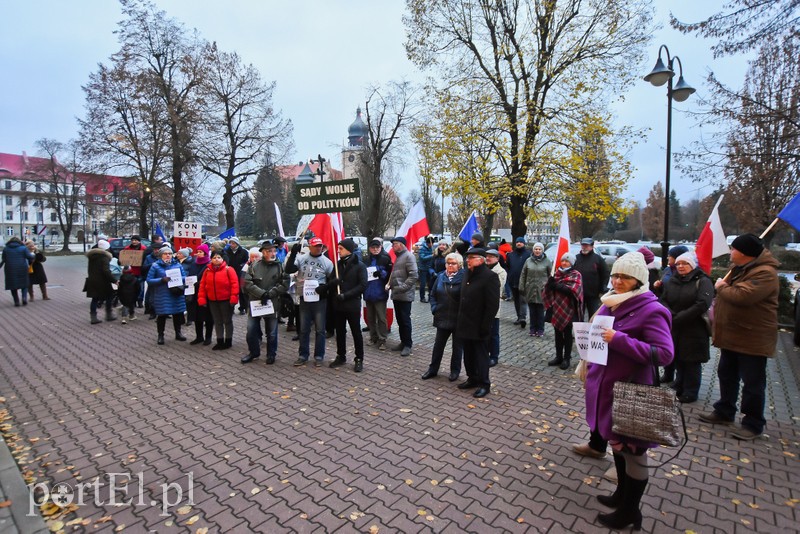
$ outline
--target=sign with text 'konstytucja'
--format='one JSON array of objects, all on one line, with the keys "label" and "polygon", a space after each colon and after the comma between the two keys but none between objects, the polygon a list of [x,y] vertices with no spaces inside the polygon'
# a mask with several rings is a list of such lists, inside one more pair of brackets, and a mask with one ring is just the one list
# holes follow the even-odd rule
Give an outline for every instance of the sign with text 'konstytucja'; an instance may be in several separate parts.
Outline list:
[{"label": "sign with text 'konstytucja'", "polygon": [[358,179],[350,179],[308,184],[296,184],[297,212],[302,215],[320,213],[357,211],[361,210],[360,188]]}]

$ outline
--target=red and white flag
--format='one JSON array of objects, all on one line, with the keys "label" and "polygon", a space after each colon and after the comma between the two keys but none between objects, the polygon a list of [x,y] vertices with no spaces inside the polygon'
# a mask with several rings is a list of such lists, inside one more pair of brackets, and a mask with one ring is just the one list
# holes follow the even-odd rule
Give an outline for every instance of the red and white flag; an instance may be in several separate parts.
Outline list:
[{"label": "red and white flag", "polygon": [[429,236],[430,232],[425,213],[423,201],[421,198],[411,209],[396,235],[404,237],[409,249],[422,237]]},{"label": "red and white flag", "polygon": [[569,224],[567,207],[564,205],[560,226],[559,235],[555,260],[554,259],[552,272],[555,273],[555,269],[560,265],[561,258],[565,253],[569,252],[570,246]]},{"label": "red and white flag", "polygon": [[342,220],[342,216],[340,212],[334,213],[322,213],[315,215],[307,229],[313,232],[315,236],[321,238],[328,251],[328,256],[334,263],[338,261],[338,242],[345,238]]},{"label": "red and white flag", "polygon": [[712,259],[730,252],[720,220],[718,212],[718,208],[724,196],[725,195],[721,195],[714,207],[697,241],[695,249],[698,265],[703,271],[710,275],[711,271]]}]

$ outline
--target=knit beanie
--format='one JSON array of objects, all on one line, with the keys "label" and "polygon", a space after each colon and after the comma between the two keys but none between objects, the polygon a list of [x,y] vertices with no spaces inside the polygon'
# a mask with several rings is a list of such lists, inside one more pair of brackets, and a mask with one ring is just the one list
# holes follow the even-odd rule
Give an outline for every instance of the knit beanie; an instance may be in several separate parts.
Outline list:
[{"label": "knit beanie", "polygon": [[643,254],[646,264],[650,264],[654,261],[655,257],[654,253],[647,247],[643,246],[637,251]]},{"label": "knit beanie", "polygon": [[189,257],[190,256],[192,252],[191,248],[186,247],[178,250],[178,254],[179,253],[185,258]]},{"label": "knit beanie", "polygon": [[480,242],[484,242],[484,238],[482,234],[478,232],[474,233],[473,234],[471,237],[472,240],[476,240]]},{"label": "knit beanie", "polygon": [[632,277],[641,282],[643,286],[647,287],[649,283],[649,275],[644,256],[639,252],[629,252],[617,259],[612,266],[611,274],[624,274]]},{"label": "knit beanie", "polygon": [[102,250],[108,250],[110,247],[110,243],[107,241],[102,239],[97,242],[97,247]]},{"label": "knit beanie", "polygon": [[676,258],[676,263],[680,262],[684,262],[688,263],[694,270],[697,266],[697,260],[695,254],[692,252],[687,252],[683,254]]},{"label": "knit beanie", "polygon": [[677,245],[671,248],[670,248],[668,252],[668,256],[675,258],[676,258],[688,251],[687,247],[683,245]]},{"label": "knit beanie", "polygon": [[542,249],[543,250],[544,250],[544,246],[541,242],[535,242],[532,248],[534,249],[537,248],[537,247]]},{"label": "knit beanie", "polygon": [[347,250],[351,253],[353,253],[356,247],[355,243],[352,238],[348,238],[341,240],[338,244]]},{"label": "knit beanie", "polygon": [[744,234],[739,236],[731,242],[731,247],[743,254],[750,257],[758,257],[764,249],[764,247],[760,239],[753,234]]},{"label": "knit beanie", "polygon": [[203,251],[204,255],[203,257],[196,256],[195,260],[196,264],[201,265],[207,264],[210,260],[209,253],[209,248],[207,244],[203,243],[197,247],[197,251]]},{"label": "knit beanie", "polygon": [[570,265],[574,266],[576,259],[575,255],[569,252],[565,252],[561,257],[561,261],[565,260],[565,259],[570,262]]}]

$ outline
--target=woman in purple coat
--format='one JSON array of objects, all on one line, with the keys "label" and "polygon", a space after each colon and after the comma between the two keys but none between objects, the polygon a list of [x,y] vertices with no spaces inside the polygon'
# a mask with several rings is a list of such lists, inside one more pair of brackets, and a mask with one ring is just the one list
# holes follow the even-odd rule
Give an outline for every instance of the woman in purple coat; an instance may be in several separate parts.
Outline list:
[{"label": "woman in purple coat", "polygon": [[598,496],[598,501],[617,510],[613,513],[598,515],[598,521],[609,528],[619,529],[631,524],[637,529],[641,528],[642,517],[639,504],[648,482],[647,449],[655,447],[655,444],[612,433],[612,417],[613,385],[618,381],[653,384],[652,357],[659,366],[668,365],[673,360],[673,343],[671,333],[671,314],[648,289],[648,272],[643,255],[638,252],[630,252],[615,261],[611,273],[612,290],[600,298],[603,305],[598,311],[598,315],[615,316],[614,327],[605,330],[602,337],[608,344],[607,365],[590,364],[586,381],[586,417],[591,429],[599,432],[611,444],[618,480],[617,488],[611,496]]}]

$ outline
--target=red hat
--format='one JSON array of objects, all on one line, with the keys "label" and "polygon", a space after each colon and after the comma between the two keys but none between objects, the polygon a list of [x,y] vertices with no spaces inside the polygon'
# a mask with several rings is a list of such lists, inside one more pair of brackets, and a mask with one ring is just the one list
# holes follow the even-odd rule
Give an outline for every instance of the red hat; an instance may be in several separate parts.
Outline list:
[{"label": "red hat", "polygon": [[323,245],[323,243],[322,239],[318,237],[314,237],[309,240],[309,246],[318,246]]}]

